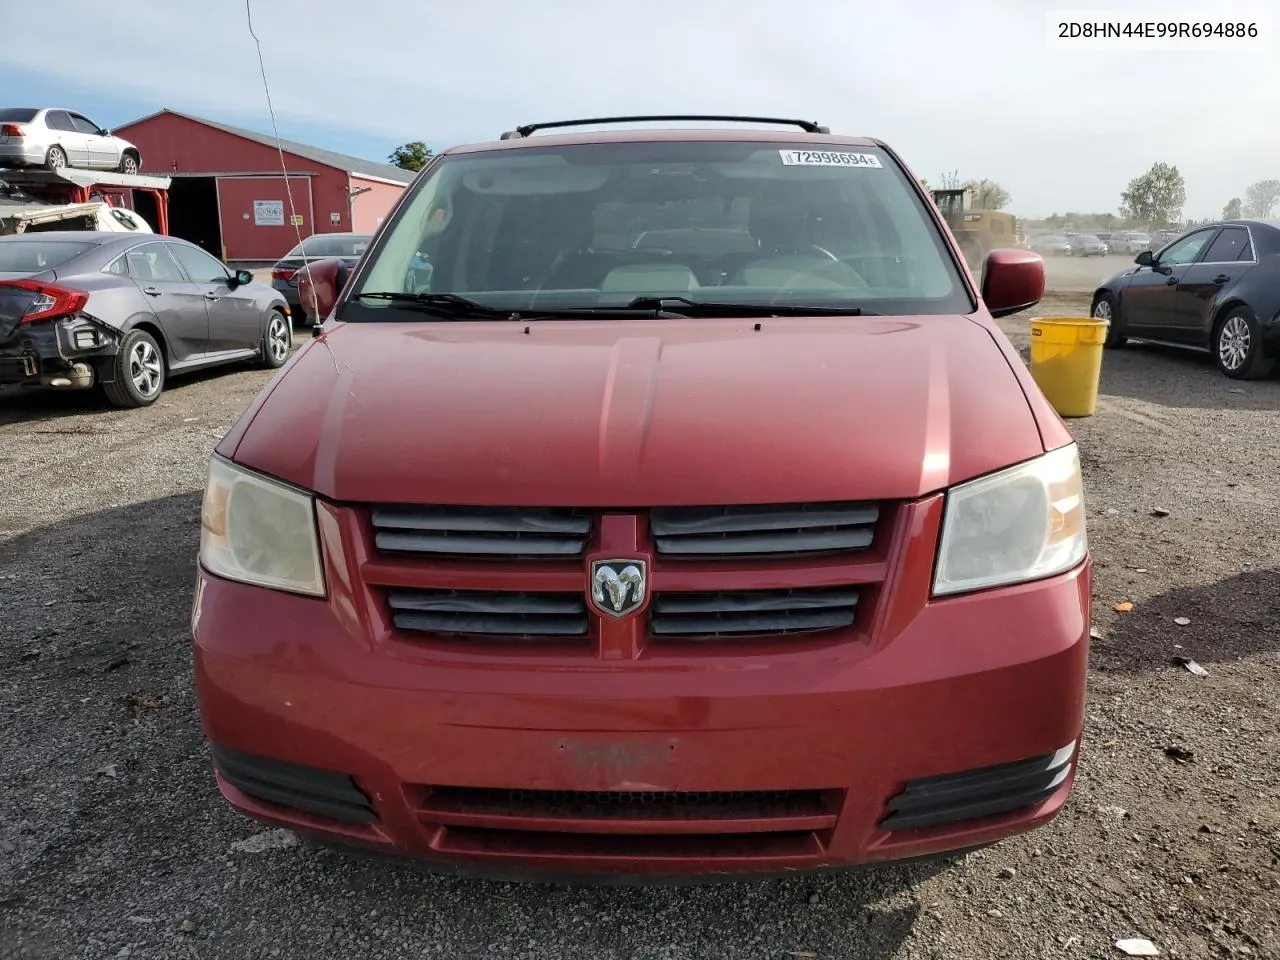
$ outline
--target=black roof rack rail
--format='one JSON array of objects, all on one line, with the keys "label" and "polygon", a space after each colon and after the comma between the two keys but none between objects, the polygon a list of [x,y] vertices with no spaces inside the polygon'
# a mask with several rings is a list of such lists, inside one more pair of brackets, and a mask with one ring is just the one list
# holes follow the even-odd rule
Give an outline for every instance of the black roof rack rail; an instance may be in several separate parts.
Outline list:
[{"label": "black roof rack rail", "polygon": [[643,115],[639,116],[607,117],[527,124],[501,134],[502,140],[528,137],[536,131],[545,129],[604,124],[649,122],[688,121],[705,121],[773,124],[795,126],[808,133],[829,134],[831,129],[816,122],[794,119],[724,115]]}]

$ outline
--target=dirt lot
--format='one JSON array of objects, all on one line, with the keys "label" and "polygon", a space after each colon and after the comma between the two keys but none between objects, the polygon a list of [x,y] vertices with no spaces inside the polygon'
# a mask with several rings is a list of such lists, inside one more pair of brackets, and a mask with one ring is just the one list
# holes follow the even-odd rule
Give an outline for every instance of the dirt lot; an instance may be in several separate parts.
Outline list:
[{"label": "dirt lot", "polygon": [[[1051,827],[948,865],[682,889],[523,886],[434,877],[397,864],[368,863],[300,846],[246,853],[233,845],[261,831],[219,801],[204,752],[191,682],[187,629],[201,486],[210,449],[267,379],[261,372],[238,371],[178,382],[151,410],[115,413],[74,395],[0,402],[0,835],[0,957],[272,957],[787,958],[898,958],[1113,957],[1117,937],[1149,936],[1167,957],[1280,956],[1280,724],[1278,692],[1280,381],[1235,385],[1198,356],[1139,346],[1107,356],[1099,414],[1072,424],[1083,448],[1096,570],[1096,629],[1085,759],[1074,800]],[[1074,261],[1050,269],[1060,286],[1109,272],[1111,264]],[[1088,303],[1080,295],[1055,295],[1037,313],[1082,313]],[[1006,329],[1025,350],[1026,315],[1008,319]],[[1170,659],[1191,656],[1209,671],[1202,679]]]}]

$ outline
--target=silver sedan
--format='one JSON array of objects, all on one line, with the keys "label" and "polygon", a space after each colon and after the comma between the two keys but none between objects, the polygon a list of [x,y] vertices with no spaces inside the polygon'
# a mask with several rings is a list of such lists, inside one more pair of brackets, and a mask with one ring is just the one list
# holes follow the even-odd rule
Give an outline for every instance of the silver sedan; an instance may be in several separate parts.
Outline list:
[{"label": "silver sedan", "polygon": [[233,271],[198,246],[172,237],[79,231],[52,231],[0,237],[0,384],[75,389],[100,386],[108,401],[118,407],[141,407],[155,402],[170,375],[250,360],[270,369],[285,364],[293,343],[288,304],[273,288],[256,281],[248,271]]},{"label": "silver sedan", "polygon": [[81,113],[61,108],[0,108],[0,167],[43,167],[55,171],[67,168],[108,170],[137,175],[141,169],[141,155],[136,145],[112,134]]}]

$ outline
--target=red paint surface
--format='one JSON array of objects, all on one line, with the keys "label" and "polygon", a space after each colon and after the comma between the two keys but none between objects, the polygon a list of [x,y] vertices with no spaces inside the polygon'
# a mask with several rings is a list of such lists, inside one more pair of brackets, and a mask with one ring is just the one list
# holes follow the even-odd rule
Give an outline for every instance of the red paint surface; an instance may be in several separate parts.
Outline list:
[{"label": "red paint surface", "polygon": [[[219,178],[218,187],[223,245],[230,260],[275,260],[281,258],[302,239],[313,234],[311,179],[302,177],[289,177],[287,190],[285,177]],[[259,226],[254,221],[254,202],[275,200],[284,203],[284,226]],[[291,210],[305,218],[302,225],[294,226],[291,221]]]},{"label": "red paint surface", "polygon": [[1039,454],[1045,448],[1014,374],[983,326],[959,316],[767,319],[756,332],[753,320],[541,321],[525,335],[523,325],[486,322],[338,324],[294,366],[234,450],[239,462],[338,500],[580,506],[752,503],[913,497]]}]

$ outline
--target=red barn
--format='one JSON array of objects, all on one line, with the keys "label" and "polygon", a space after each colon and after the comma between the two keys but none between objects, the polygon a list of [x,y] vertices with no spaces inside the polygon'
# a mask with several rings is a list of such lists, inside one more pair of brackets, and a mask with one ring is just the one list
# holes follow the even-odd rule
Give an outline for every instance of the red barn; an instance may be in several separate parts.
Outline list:
[{"label": "red barn", "polygon": [[170,234],[192,241],[228,261],[275,261],[307,235],[328,232],[374,232],[416,174],[392,165],[352,157],[292,141],[281,141],[284,165],[275,137],[165,109],[113,130],[139,147],[144,172],[170,177]]}]

